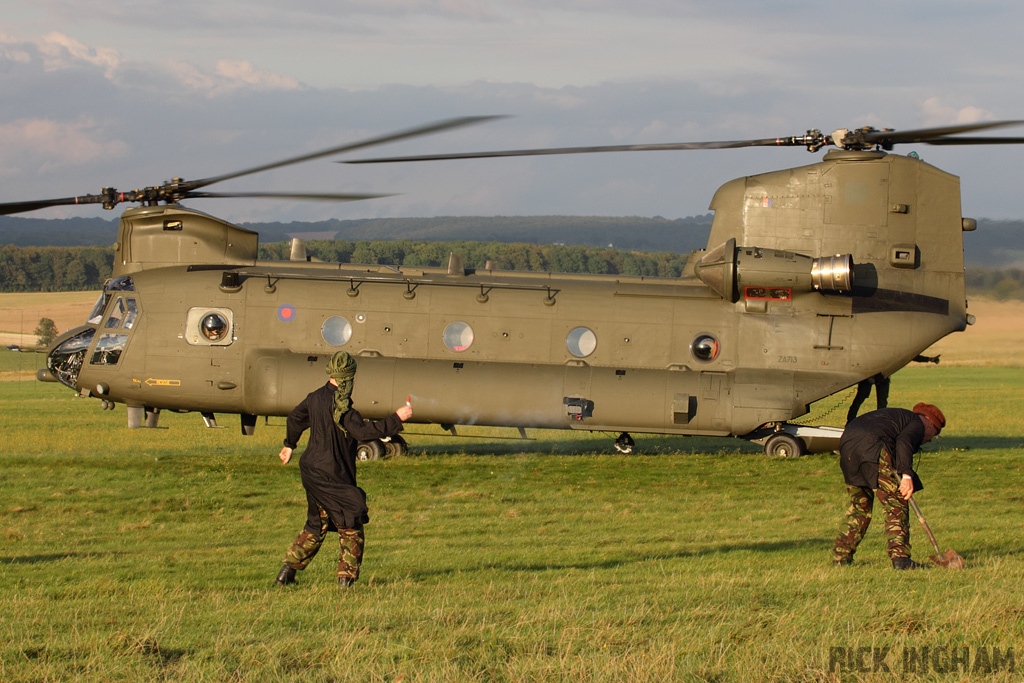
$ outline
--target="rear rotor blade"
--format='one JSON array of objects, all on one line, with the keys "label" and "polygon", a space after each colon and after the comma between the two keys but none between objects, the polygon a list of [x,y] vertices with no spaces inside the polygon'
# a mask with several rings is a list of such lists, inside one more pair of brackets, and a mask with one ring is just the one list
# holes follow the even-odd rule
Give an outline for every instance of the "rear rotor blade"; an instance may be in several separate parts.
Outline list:
[{"label": "rear rotor blade", "polygon": [[1024,138],[1018,137],[950,137],[924,141],[928,144],[935,145],[983,145],[992,144],[996,145],[1009,144],[1020,144],[1024,143]]},{"label": "rear rotor blade", "polygon": [[[860,135],[864,143],[889,147],[896,144],[923,143],[928,144],[1004,144],[998,140],[1012,140],[1017,138],[950,138],[949,136],[968,132],[1020,125],[1024,124],[1024,120],[1003,121],[989,122],[903,131],[888,130],[884,131],[868,130],[849,132],[855,136]],[[957,142],[946,142],[953,139]],[[982,140],[989,140],[984,142],[978,142]]]},{"label": "rear rotor blade", "polygon": [[635,151],[667,151],[725,149],[766,146],[803,146],[809,143],[807,136],[794,136],[786,138],[775,138],[729,141],[686,142],[651,144],[529,149],[411,156],[373,158],[344,161],[338,163],[355,164],[384,163],[504,157],[554,155]]},{"label": "rear rotor blade", "polygon": [[338,163],[359,164],[507,157],[638,151],[703,150],[775,146],[804,146],[812,153],[831,143],[846,149],[869,149],[878,145],[889,150],[894,144],[923,143],[938,145],[1003,144],[1018,144],[1022,138],[958,138],[949,136],[962,133],[1024,124],[1015,120],[958,125],[906,131],[878,130],[867,128],[846,131],[843,140],[834,140],[817,130],[810,130],[804,135],[776,138],[727,141],[685,142],[672,143],[528,149],[370,158],[344,161]]}]

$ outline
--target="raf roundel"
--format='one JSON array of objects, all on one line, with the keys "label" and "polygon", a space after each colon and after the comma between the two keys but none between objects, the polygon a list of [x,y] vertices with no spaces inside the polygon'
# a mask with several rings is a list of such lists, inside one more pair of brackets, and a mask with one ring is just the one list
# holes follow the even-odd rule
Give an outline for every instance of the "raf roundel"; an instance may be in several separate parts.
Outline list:
[{"label": "raf roundel", "polygon": [[293,305],[285,304],[278,309],[278,318],[283,322],[292,322],[296,316],[296,311]]}]

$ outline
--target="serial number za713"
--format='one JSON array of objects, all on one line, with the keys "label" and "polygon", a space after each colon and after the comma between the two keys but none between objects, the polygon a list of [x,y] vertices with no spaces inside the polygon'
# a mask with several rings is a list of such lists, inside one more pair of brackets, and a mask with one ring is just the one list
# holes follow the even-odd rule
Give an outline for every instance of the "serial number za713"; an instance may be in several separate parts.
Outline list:
[{"label": "serial number za713", "polygon": [[783,356],[779,355],[778,358],[778,363],[787,363],[794,364],[798,362],[798,358],[795,356]]}]

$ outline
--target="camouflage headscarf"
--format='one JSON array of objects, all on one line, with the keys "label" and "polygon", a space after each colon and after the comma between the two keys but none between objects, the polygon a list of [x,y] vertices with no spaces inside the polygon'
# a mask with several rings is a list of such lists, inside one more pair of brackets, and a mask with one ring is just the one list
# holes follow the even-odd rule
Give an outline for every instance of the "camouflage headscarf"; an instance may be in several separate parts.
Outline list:
[{"label": "camouflage headscarf", "polygon": [[356,370],[356,361],[350,354],[344,351],[338,351],[331,358],[326,367],[327,374],[337,382],[338,386],[334,399],[333,417],[335,422],[339,424],[342,418],[351,406],[351,394],[353,387],[353,381]]}]

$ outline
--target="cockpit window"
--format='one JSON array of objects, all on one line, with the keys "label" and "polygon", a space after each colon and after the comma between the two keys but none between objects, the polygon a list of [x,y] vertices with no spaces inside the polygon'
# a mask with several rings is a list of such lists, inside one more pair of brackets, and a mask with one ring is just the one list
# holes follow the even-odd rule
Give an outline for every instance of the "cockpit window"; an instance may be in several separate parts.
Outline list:
[{"label": "cockpit window", "polygon": [[138,315],[138,312],[135,298],[124,298],[125,306],[125,311],[123,327],[130,330],[133,326]]},{"label": "cockpit window", "polygon": [[124,307],[123,300],[119,298],[116,301],[105,324],[107,329],[120,327],[124,311]]},{"label": "cockpit window", "polygon": [[103,334],[98,340],[91,359],[90,363],[94,365],[116,365],[123,351],[128,339],[128,334]]},{"label": "cockpit window", "polygon": [[133,280],[130,276],[123,276],[110,280],[105,287],[106,290],[111,292],[118,291],[135,291]]},{"label": "cockpit window", "polygon": [[105,333],[101,335],[90,359],[90,365],[116,365],[127,343],[130,331],[134,325],[138,316],[137,300],[133,297],[118,296],[111,307],[103,329],[110,330],[120,330],[120,332]]},{"label": "cockpit window", "polygon": [[126,329],[131,329],[138,314],[135,299],[131,297],[119,297],[112,306],[109,316],[105,324],[105,328],[112,329],[122,327]]},{"label": "cockpit window", "polygon": [[111,292],[131,291],[135,291],[133,279],[129,276],[124,276],[108,280],[104,285],[104,290],[99,296],[87,320],[87,324],[98,324],[101,320],[107,305],[111,298]]},{"label": "cockpit window", "polygon": [[98,324],[102,318],[103,313],[107,303],[109,300],[109,294],[105,292],[101,292],[87,320],[87,324]]}]

